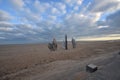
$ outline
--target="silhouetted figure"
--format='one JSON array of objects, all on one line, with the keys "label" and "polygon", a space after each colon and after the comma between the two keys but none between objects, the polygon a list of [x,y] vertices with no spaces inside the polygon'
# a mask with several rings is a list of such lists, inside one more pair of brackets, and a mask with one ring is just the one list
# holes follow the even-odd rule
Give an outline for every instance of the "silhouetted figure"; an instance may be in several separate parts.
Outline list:
[{"label": "silhouetted figure", "polygon": [[72,44],[73,48],[76,48],[76,42],[74,38],[72,38]]},{"label": "silhouetted figure", "polygon": [[67,44],[68,46],[67,39],[67,35],[65,35],[65,48],[67,51],[68,47]]}]

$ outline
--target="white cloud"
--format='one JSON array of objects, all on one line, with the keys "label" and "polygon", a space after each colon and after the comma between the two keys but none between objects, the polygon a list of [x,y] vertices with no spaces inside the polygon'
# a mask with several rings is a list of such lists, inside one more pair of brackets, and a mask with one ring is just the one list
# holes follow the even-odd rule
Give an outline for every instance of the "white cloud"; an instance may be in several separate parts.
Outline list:
[{"label": "white cloud", "polygon": [[77,5],[81,6],[80,5],[82,4],[83,0],[64,0],[65,3],[70,6]]},{"label": "white cloud", "polygon": [[93,22],[95,22],[99,20],[102,14],[101,12],[96,12],[98,13],[91,13],[93,16]]},{"label": "white cloud", "polygon": [[70,35],[71,37],[74,36],[75,37],[85,35],[83,36],[88,35],[90,35],[88,34],[92,31],[94,31],[95,27],[94,28],[95,25],[92,20],[92,18],[90,18],[90,17],[83,14],[77,13],[73,13],[73,14],[66,16],[65,22],[64,25],[65,26],[63,30],[66,31],[63,33],[66,33]]},{"label": "white cloud", "polygon": [[75,6],[74,9],[76,11],[80,10],[79,9],[79,6]]},{"label": "white cloud", "polygon": [[51,21],[55,21],[57,17],[58,16],[54,16],[50,15],[48,16]]},{"label": "white cloud", "polygon": [[0,35],[0,39],[7,39],[5,37],[1,37]]},{"label": "white cloud", "polygon": [[59,10],[60,10],[61,13],[65,14],[66,12],[66,5],[63,3],[56,3],[55,7]]},{"label": "white cloud", "polygon": [[95,36],[83,37],[82,37],[76,40],[81,41],[101,41],[114,40],[120,40],[120,34],[108,34],[110,35],[105,35],[101,36],[97,37],[99,36],[93,37]]},{"label": "white cloud", "polygon": [[23,0],[10,0],[14,8],[18,10],[23,10],[24,5],[25,5]]},{"label": "white cloud", "polygon": [[31,17],[32,22],[33,21],[37,21],[35,22],[40,21],[41,17],[40,16],[35,14],[31,14],[29,18]]},{"label": "white cloud", "polygon": [[0,27],[4,27],[7,28],[11,27],[12,29],[13,25],[14,24],[10,24],[12,23],[2,21],[1,23],[0,21]]},{"label": "white cloud", "polygon": [[92,3],[93,2],[88,2],[88,4],[82,8],[81,13],[85,13],[90,11],[88,11],[89,8]]},{"label": "white cloud", "polygon": [[98,29],[104,28],[108,28],[110,26],[98,26]]},{"label": "white cloud", "polygon": [[39,1],[37,0],[35,0],[35,1],[34,5],[36,9],[40,10],[40,12],[43,12],[45,10],[41,8],[41,5]]},{"label": "white cloud", "polygon": [[83,0],[77,0],[77,5],[81,5]]},{"label": "white cloud", "polygon": [[27,4],[31,4],[33,2],[30,0],[25,0],[23,1]]},{"label": "white cloud", "polygon": [[17,36],[24,36],[24,34],[22,33],[17,33],[13,35]]},{"label": "white cloud", "polygon": [[19,27],[17,28],[21,30],[24,29],[24,30],[22,31],[27,30],[26,32],[30,30],[33,30],[34,26],[30,24],[19,24],[15,26]]},{"label": "white cloud", "polygon": [[61,10],[62,10],[66,9],[66,5],[63,3],[56,3],[56,7],[60,9]]},{"label": "white cloud", "polygon": [[7,27],[0,27],[0,31],[13,31],[13,28]]},{"label": "white cloud", "polygon": [[35,0],[34,5],[37,10],[41,13],[44,13],[45,11],[51,7],[52,6],[48,3],[43,3],[38,0]]},{"label": "white cloud", "polygon": [[60,12],[57,8],[53,7],[51,11],[53,15],[54,14],[55,15],[60,14]]},{"label": "white cloud", "polygon": [[[33,1],[33,5],[32,3],[28,1],[28,2],[20,0],[20,4],[19,1],[17,2],[16,3],[17,0],[12,0],[15,8],[15,6],[20,10],[24,10],[19,12],[16,14],[16,18],[19,17],[21,21],[19,22],[18,20],[16,24],[10,23],[11,17],[10,13],[0,10],[0,29],[1,33],[0,35],[4,35],[3,34],[5,35],[0,37],[2,37],[11,38],[11,40],[27,40],[39,40],[48,41],[52,39],[52,37],[55,37],[60,40],[64,38],[64,34],[68,34],[69,36],[69,38],[74,36],[74,37],[78,38],[81,36],[94,36],[94,35],[98,36],[105,34],[105,35],[114,33],[119,34],[120,32],[119,23],[120,19],[119,17],[120,11],[114,12],[120,8],[119,3],[119,1],[115,0],[116,1],[110,0],[111,1],[106,0],[102,1],[98,0],[95,0],[95,3],[90,2],[85,4],[81,3],[84,1],[82,0],[65,0],[61,2],[50,2],[38,0]],[[107,11],[107,13],[109,13],[107,16],[106,21],[99,21]],[[11,21],[15,22],[14,21],[16,22],[16,19],[15,19]],[[112,10],[112,14],[111,14],[108,12],[111,12]]]},{"label": "white cloud", "polygon": [[27,22],[28,23],[33,23],[41,21],[42,17],[39,13],[35,13],[33,12],[28,8],[26,8],[24,12],[25,13],[23,17],[21,17],[21,19],[22,21],[20,22],[25,23],[23,21]]},{"label": "white cloud", "polygon": [[65,0],[66,3],[70,3],[72,1],[70,0]]},{"label": "white cloud", "polygon": [[12,19],[13,18],[8,12],[1,10],[0,11],[0,21],[7,21]]},{"label": "white cloud", "polygon": [[13,31],[14,27],[12,23],[11,25],[11,23],[2,21],[1,23],[0,21],[0,29],[1,33],[3,31]]}]

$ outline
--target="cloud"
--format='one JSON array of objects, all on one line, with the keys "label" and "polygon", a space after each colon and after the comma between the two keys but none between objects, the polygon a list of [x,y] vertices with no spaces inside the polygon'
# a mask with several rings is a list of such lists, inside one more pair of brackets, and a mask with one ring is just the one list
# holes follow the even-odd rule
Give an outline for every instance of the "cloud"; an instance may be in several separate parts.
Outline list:
[{"label": "cloud", "polygon": [[55,21],[57,18],[57,16],[55,16],[49,15],[48,17],[51,21]]},{"label": "cloud", "polygon": [[23,18],[25,17],[28,21],[28,22],[33,23],[38,22],[43,18],[38,14],[29,13],[28,15],[26,14]]},{"label": "cloud", "polygon": [[60,10],[65,10],[66,9],[66,5],[62,3],[58,3],[57,5]]},{"label": "cloud", "polygon": [[110,26],[98,26],[99,29],[104,28],[108,28]]},{"label": "cloud", "polygon": [[44,3],[39,1],[40,0],[35,0],[34,5],[37,10],[41,13],[43,13],[51,7],[52,6],[48,3]]},{"label": "cloud", "polygon": [[120,9],[120,1],[118,0],[103,0],[105,1],[99,0],[93,0],[93,1],[89,7],[89,9],[93,12],[110,12],[114,11],[118,9]]},{"label": "cloud", "polygon": [[94,28],[95,24],[93,23],[93,19],[91,17],[83,15],[84,14],[74,13],[76,14],[72,14],[67,16],[66,17],[64,24],[65,28],[64,26],[63,31],[66,31],[63,33],[66,33],[72,37],[75,36],[73,37],[86,36],[88,35],[92,32],[90,31],[94,31],[95,27]]},{"label": "cloud", "polygon": [[19,22],[24,24],[26,23],[29,24],[27,23],[31,24],[29,23],[34,23],[38,22],[42,20],[42,16],[38,13],[33,12],[28,8],[24,8],[24,13],[22,14],[17,14],[19,15],[19,19],[16,19],[20,21]]},{"label": "cloud", "polygon": [[103,35],[116,34],[120,34],[120,22],[119,24],[120,16],[120,10],[116,11],[116,12],[109,15],[107,17],[105,21],[100,21],[96,22],[97,26],[95,26],[99,29],[95,29],[97,30],[94,32],[97,32],[93,34],[96,35],[94,34],[99,35]]},{"label": "cloud", "polygon": [[2,22],[4,21],[0,22],[0,27],[12,27],[13,25],[12,24],[8,22]]},{"label": "cloud", "polygon": [[96,36],[93,36],[91,39],[91,36],[87,37],[83,37],[79,39],[76,40],[85,41],[100,41],[113,40],[120,40],[120,34],[108,34],[110,35],[105,36],[107,35],[99,36],[100,37]]},{"label": "cloud", "polygon": [[74,9],[76,11],[80,10],[79,9],[79,6],[75,6]]},{"label": "cloud", "polygon": [[0,11],[0,32],[6,32],[14,30],[13,29],[13,27],[11,26],[13,26],[9,21],[13,19],[13,18],[8,12],[1,10]]},{"label": "cloud", "polygon": [[14,8],[15,9],[19,10],[23,10],[23,8],[25,5],[24,1],[22,0],[10,0],[11,3]]},{"label": "cloud", "polygon": [[0,22],[0,35],[1,33],[0,37],[5,37],[6,40],[12,40],[21,39],[19,40],[23,39],[24,42],[25,39],[29,39],[28,40],[32,37],[35,37],[33,36],[34,34],[35,36],[36,32],[33,27],[33,25],[27,24],[13,24],[6,22],[2,23],[4,22]]},{"label": "cloud", "polygon": [[[104,21],[99,21],[96,23],[99,29],[100,30],[96,32],[98,33],[101,32],[103,34],[107,33],[108,34],[120,34],[120,22],[119,24],[120,18],[120,10],[117,10],[117,11],[107,16],[106,20]],[[101,27],[100,28],[100,26],[101,26]],[[105,30],[105,28],[106,28],[106,29]]]},{"label": "cloud", "polygon": [[70,6],[77,5],[81,6],[80,5],[82,4],[83,0],[64,0],[65,3]]},{"label": "cloud", "polygon": [[0,21],[7,21],[12,19],[13,18],[8,12],[1,10],[0,11]]},{"label": "cloud", "polygon": [[12,31],[13,29],[9,27],[0,27],[0,31]]},{"label": "cloud", "polygon": [[106,22],[107,20],[108,25],[112,27],[118,27],[120,30],[120,21],[119,23],[120,19],[120,10],[119,10],[114,13],[108,16]]},{"label": "cloud", "polygon": [[83,0],[77,0],[77,5],[81,5]]},{"label": "cloud", "polygon": [[5,37],[0,37],[0,39],[5,39]]},{"label": "cloud", "polygon": [[[15,1],[17,0],[10,0],[13,2],[11,2],[14,7],[13,9],[17,9],[12,12],[0,10],[0,41],[1,43],[4,38],[4,41],[3,41],[5,44],[5,41],[11,43],[15,41],[16,43],[31,42],[47,42],[51,41],[54,36],[57,40],[62,40],[64,39],[64,35],[67,34],[68,35],[68,39],[71,39],[71,37],[75,37],[75,38],[79,39],[83,37],[92,37],[105,36],[113,34],[120,34],[120,30],[119,25],[120,18],[119,1],[115,0],[106,0],[102,1],[98,0],[90,1],[86,2],[82,0],[65,0],[53,2],[54,1],[44,1],[40,0],[28,1],[21,0],[17,2]],[[14,19],[13,16],[10,15],[14,15]],[[19,10],[21,11],[16,11]]]},{"label": "cloud", "polygon": [[51,11],[53,15],[61,14],[60,13],[60,11],[56,8],[55,7],[51,9],[53,10]]},{"label": "cloud", "polygon": [[65,6],[67,5],[61,2],[58,3],[56,3],[55,6],[60,12],[62,14],[66,14],[67,11],[66,10],[67,7]]},{"label": "cloud", "polygon": [[101,12],[98,12],[94,13],[90,13],[89,15],[93,18],[93,22],[99,21],[99,20],[101,17],[102,13]]}]

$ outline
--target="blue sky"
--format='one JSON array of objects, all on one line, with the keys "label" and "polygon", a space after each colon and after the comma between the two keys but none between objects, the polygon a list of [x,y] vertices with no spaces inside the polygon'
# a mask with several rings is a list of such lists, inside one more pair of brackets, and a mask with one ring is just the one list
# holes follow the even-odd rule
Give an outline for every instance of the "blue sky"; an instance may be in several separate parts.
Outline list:
[{"label": "blue sky", "polygon": [[0,0],[0,44],[9,44],[28,43],[47,42],[51,41],[54,37],[59,41],[61,41],[64,39],[64,35],[67,34],[69,39],[69,40],[73,37],[77,40],[103,40],[120,39],[120,0]]}]

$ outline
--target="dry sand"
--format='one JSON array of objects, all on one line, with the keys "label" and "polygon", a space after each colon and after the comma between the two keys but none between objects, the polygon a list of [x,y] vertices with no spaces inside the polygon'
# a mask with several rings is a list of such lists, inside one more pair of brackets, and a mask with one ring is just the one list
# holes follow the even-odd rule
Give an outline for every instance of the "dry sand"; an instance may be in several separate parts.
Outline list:
[{"label": "dry sand", "polygon": [[[93,78],[95,76],[93,73],[92,75],[86,72],[85,70],[85,66],[90,63],[94,63],[100,66],[100,68],[103,67],[103,69],[107,67],[103,65],[110,63],[107,66],[109,67],[118,63],[112,63],[115,54],[116,56],[120,49],[120,41],[103,41],[101,42],[77,42],[77,48],[73,49],[72,48],[70,42],[69,45],[69,49],[67,50],[62,49],[62,45],[59,43],[57,51],[52,52],[47,48],[47,44],[33,44],[9,45],[1,45],[0,48],[0,80],[97,80]],[[99,70],[94,74],[97,76],[101,74],[101,71]],[[118,56],[115,61],[118,62],[118,60],[120,60]],[[120,80],[120,78],[118,76],[120,76],[120,74],[118,74],[116,77]],[[104,78],[98,80],[106,80],[105,76]],[[102,72],[102,73],[106,73],[104,72]],[[91,77],[92,76],[93,76],[92,78]]]}]

